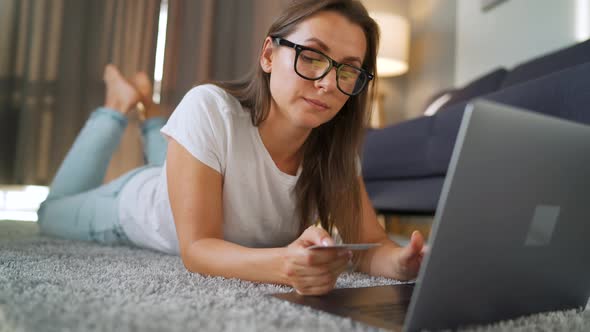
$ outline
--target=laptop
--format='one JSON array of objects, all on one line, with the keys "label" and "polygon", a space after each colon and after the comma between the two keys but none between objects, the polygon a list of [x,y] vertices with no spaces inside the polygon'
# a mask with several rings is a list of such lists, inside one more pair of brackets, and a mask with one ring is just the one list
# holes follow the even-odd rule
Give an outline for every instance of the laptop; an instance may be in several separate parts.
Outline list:
[{"label": "laptop", "polygon": [[585,125],[483,100],[477,100],[466,107],[436,212],[429,241],[430,251],[425,257],[415,284],[407,284],[361,288],[336,289],[324,296],[300,296],[296,292],[271,295],[278,298],[304,305],[386,329],[412,331],[424,329],[444,329],[489,323],[535,313],[585,307],[590,293],[590,175],[590,127]]}]

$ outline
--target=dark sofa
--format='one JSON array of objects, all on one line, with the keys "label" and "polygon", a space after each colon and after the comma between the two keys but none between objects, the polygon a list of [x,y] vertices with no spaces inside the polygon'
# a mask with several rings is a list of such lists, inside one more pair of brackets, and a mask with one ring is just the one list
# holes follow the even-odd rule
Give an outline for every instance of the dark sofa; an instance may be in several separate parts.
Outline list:
[{"label": "dark sofa", "polygon": [[443,91],[450,92],[451,97],[434,116],[425,116],[381,129],[367,131],[362,157],[363,175],[369,195],[375,208],[381,213],[392,214],[434,215],[465,106],[472,99],[478,97],[574,121],[590,124],[590,50],[590,40],[535,59],[519,65],[509,71],[500,67],[459,89]]}]

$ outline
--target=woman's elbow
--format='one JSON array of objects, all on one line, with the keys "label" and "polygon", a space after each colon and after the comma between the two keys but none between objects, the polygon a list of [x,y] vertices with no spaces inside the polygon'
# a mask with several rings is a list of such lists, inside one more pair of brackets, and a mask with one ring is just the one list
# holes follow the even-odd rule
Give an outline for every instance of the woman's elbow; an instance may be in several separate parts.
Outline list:
[{"label": "woman's elbow", "polygon": [[183,264],[185,268],[188,272],[201,274],[204,275],[211,275],[211,271],[207,267],[207,263],[203,261],[200,257],[194,255],[195,249],[193,245],[192,245],[184,249],[181,249],[180,253],[180,257]]}]

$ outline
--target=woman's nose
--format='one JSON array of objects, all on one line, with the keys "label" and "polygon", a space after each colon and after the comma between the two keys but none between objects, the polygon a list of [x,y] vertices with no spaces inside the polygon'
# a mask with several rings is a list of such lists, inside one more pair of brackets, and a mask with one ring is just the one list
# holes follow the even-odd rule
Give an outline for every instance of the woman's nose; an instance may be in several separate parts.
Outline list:
[{"label": "woman's nose", "polygon": [[322,78],[318,80],[315,81],[315,86],[318,88],[324,89],[326,92],[330,92],[337,88],[337,75],[336,68],[334,67]]}]

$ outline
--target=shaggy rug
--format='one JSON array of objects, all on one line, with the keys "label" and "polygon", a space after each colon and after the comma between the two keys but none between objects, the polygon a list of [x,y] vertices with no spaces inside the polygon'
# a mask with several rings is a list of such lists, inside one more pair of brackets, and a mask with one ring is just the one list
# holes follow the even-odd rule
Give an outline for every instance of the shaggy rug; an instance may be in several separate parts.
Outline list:
[{"label": "shaggy rug", "polygon": [[[36,223],[8,221],[0,221],[0,331],[246,331],[374,331],[379,330],[367,325],[266,296],[271,293],[292,291],[290,287],[267,284],[259,284],[232,279],[204,276],[187,272],[178,257],[165,255],[152,251],[122,246],[108,247],[88,243],[63,240],[40,236]],[[575,310],[541,314],[481,327],[471,327],[468,331],[590,331],[590,313],[588,309],[581,312]],[[372,277],[359,273],[346,273],[338,281],[337,287],[358,287],[393,284],[397,281]]]}]

